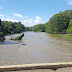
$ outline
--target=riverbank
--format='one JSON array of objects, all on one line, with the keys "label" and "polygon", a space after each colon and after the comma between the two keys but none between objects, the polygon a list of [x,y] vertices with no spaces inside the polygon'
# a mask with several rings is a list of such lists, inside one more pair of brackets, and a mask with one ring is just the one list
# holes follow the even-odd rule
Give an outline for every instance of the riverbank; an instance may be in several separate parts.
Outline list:
[{"label": "riverbank", "polygon": [[72,34],[49,34],[51,37],[56,38],[62,40],[69,41],[67,42],[72,43]]}]

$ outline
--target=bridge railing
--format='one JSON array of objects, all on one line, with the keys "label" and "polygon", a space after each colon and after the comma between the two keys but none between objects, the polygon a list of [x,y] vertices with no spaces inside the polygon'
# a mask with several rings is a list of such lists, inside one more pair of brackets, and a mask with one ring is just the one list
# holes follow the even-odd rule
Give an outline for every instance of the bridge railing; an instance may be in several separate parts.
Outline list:
[{"label": "bridge railing", "polygon": [[46,63],[34,64],[28,64],[18,65],[14,65],[4,66],[0,66],[0,71],[13,71],[24,70],[28,70],[41,69],[51,69],[55,70],[59,68],[70,67],[72,67],[72,62],[66,62],[64,63]]}]

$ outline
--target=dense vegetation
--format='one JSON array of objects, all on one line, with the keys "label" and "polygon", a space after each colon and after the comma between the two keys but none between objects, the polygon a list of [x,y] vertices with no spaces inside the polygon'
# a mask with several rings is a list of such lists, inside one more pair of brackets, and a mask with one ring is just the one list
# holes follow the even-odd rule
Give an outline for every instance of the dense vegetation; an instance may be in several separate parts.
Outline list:
[{"label": "dense vegetation", "polygon": [[21,32],[25,31],[25,26],[20,23],[22,22],[14,22],[8,21],[10,22],[6,21],[1,21],[0,19],[0,41],[4,41],[5,39],[5,35],[17,33],[21,33]]},{"label": "dense vegetation", "polygon": [[72,10],[67,10],[63,12],[59,12],[58,14],[53,15],[47,23],[46,30],[44,31],[51,33],[62,33],[63,32],[68,33],[72,33]]},{"label": "dense vegetation", "polygon": [[65,10],[67,11],[56,13],[58,14],[53,15],[47,23],[43,24],[39,24],[32,27],[25,27],[25,26],[20,23],[22,22],[15,22],[1,21],[0,19],[0,35],[3,35],[1,34],[5,35],[17,33],[20,33],[24,31],[30,31],[41,32],[54,33],[72,33],[72,10]]},{"label": "dense vegetation", "polygon": [[60,12],[52,16],[48,22],[44,24],[40,24],[36,25],[33,27],[27,27],[26,31],[30,31],[41,32],[54,33],[62,33],[63,34],[68,33],[72,33],[72,10],[67,10],[63,12]]},{"label": "dense vegetation", "polygon": [[0,41],[4,41],[5,39],[4,33],[2,32],[4,29],[3,25],[1,23],[1,19],[0,21]]},{"label": "dense vegetation", "polygon": [[68,27],[66,31],[68,33],[72,33],[72,19],[70,19]]},{"label": "dense vegetation", "polygon": [[0,32],[0,41],[4,41],[5,40],[5,36],[3,32]]},{"label": "dense vegetation", "polygon": [[24,34],[21,35],[15,38],[11,39],[12,40],[21,40],[24,35]]},{"label": "dense vegetation", "polygon": [[38,32],[45,32],[45,28],[44,24],[37,24],[39,25],[35,25],[32,29],[33,31]]},{"label": "dense vegetation", "polygon": [[20,23],[22,22],[14,22],[2,21],[2,26],[4,27],[3,31],[4,35],[12,34],[16,33],[20,33],[24,31],[25,31],[25,26]]},{"label": "dense vegetation", "polygon": [[52,33],[57,32],[61,32],[65,31],[68,27],[69,21],[70,20],[69,17],[65,16],[67,15],[59,14],[57,14],[52,17],[50,19],[46,28],[46,32]]},{"label": "dense vegetation", "polygon": [[39,24],[32,27],[26,27],[26,31],[30,31],[41,32],[45,32],[45,24]]},{"label": "dense vegetation", "polygon": [[25,31],[32,31],[32,27],[25,27]]}]

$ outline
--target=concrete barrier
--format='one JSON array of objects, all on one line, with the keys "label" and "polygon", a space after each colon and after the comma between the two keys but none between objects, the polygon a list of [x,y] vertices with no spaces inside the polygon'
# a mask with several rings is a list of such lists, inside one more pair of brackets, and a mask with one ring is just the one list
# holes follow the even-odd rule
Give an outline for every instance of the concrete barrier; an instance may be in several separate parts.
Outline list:
[{"label": "concrete barrier", "polygon": [[41,69],[51,69],[55,70],[59,68],[70,67],[72,67],[72,62],[68,62],[64,63],[46,63],[34,64],[29,64],[17,65],[4,66],[0,66],[0,71],[13,71],[24,70],[28,70]]}]

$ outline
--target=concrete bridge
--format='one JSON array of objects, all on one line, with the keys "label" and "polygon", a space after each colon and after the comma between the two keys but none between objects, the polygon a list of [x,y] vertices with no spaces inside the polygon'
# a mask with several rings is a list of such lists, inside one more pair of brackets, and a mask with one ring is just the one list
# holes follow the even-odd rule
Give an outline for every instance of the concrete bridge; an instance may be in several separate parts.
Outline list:
[{"label": "concrete bridge", "polygon": [[42,69],[51,69],[55,70],[60,68],[71,67],[72,67],[72,62],[66,62],[64,63],[46,63],[34,64],[28,64],[18,65],[14,65],[4,66],[0,66],[0,71],[14,71],[25,70],[29,70]]}]

